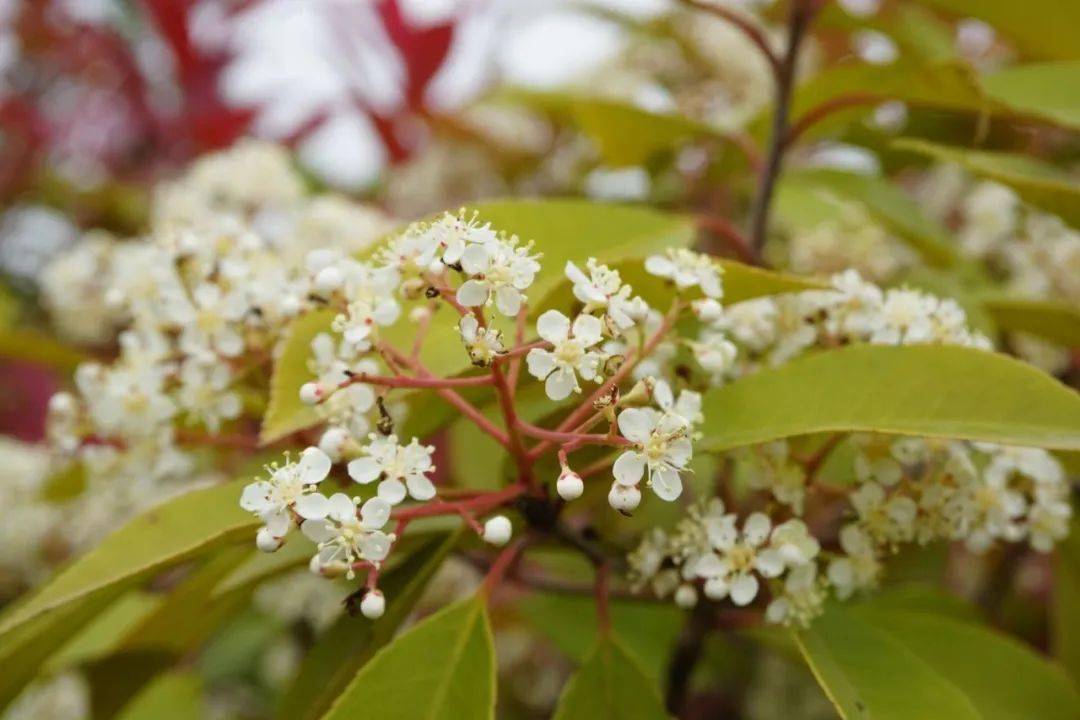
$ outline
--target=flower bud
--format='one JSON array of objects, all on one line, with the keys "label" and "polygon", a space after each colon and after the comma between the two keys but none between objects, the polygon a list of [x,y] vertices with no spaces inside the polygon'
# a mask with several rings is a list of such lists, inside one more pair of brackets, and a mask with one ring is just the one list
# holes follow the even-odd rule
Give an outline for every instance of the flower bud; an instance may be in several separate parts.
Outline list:
[{"label": "flower bud", "polygon": [[71,393],[65,392],[58,392],[51,397],[48,402],[48,411],[53,414],[60,417],[69,417],[73,415],[77,407],[75,399]]},{"label": "flower bud", "polygon": [[698,593],[694,586],[689,584],[682,584],[676,591],[674,597],[675,604],[682,609],[689,609],[695,606],[698,600]]},{"label": "flower bud", "polygon": [[340,460],[345,444],[350,440],[350,434],[345,428],[337,427],[331,427],[324,432],[319,441],[318,446],[326,455],[336,462]]},{"label": "flower bud", "polygon": [[608,501],[611,507],[623,514],[627,514],[637,508],[641,501],[641,491],[635,486],[630,486],[622,485],[617,482],[613,484],[608,496]]},{"label": "flower bud", "polygon": [[340,288],[344,281],[344,275],[338,267],[331,265],[320,269],[314,279],[314,286],[319,292],[330,293]]},{"label": "flower bud", "polygon": [[257,531],[256,544],[259,550],[263,552],[270,553],[277,551],[284,543],[284,538],[274,536],[265,525]]},{"label": "flower bud", "polygon": [[503,546],[510,540],[512,533],[512,526],[510,521],[505,515],[498,515],[488,519],[485,523],[482,538],[486,542],[496,546]]},{"label": "flower bud", "polygon": [[281,301],[280,308],[282,314],[286,317],[294,317],[300,313],[302,305],[299,298],[294,294],[291,293],[284,296]]},{"label": "flower bud", "polygon": [[557,481],[557,491],[559,495],[563,500],[570,501],[578,498],[583,494],[584,488],[584,484],[582,479],[578,474],[568,469],[563,471]]},{"label": "flower bud", "polygon": [[307,405],[316,405],[324,399],[325,391],[321,384],[317,382],[310,382],[302,385],[299,392],[300,400]]},{"label": "flower bud", "polygon": [[367,618],[372,619],[378,619],[384,614],[386,602],[383,593],[376,588],[367,592],[364,596],[360,604],[361,613]]}]

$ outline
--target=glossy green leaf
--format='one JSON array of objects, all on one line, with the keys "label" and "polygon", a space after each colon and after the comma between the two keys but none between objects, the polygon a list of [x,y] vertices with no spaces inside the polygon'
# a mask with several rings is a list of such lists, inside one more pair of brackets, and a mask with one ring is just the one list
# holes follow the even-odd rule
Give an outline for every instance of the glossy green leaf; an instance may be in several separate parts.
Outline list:
[{"label": "glossy green leaf", "polygon": [[483,598],[475,597],[447,607],[427,618],[378,652],[360,671],[325,715],[325,720],[351,720],[358,717],[377,717],[398,720],[435,720],[445,718],[466,718],[478,720],[494,718],[495,698],[495,659],[492,635]]},{"label": "glossy green leaf", "polygon": [[[628,601],[612,601],[610,608],[612,628],[619,637],[622,648],[640,663],[642,671],[654,685],[661,680],[666,669],[669,653],[683,625],[683,613],[670,604]],[[558,594],[536,593],[522,601],[522,616],[575,662],[584,663],[594,647],[594,639],[600,630],[596,620],[595,603],[592,598]]]},{"label": "glossy green leaf", "polygon": [[205,716],[202,695],[202,685],[198,677],[192,674],[183,672],[176,672],[160,676],[132,701],[119,716],[119,720],[188,720]]},{"label": "glossy green leaf", "polygon": [[326,629],[306,655],[295,679],[281,700],[276,716],[284,720],[303,720],[321,717],[367,662],[392,639],[402,623],[412,611],[431,578],[460,538],[459,531],[433,537],[411,554],[404,564],[380,577],[380,586],[387,599],[387,608],[383,617],[375,621],[344,615]]},{"label": "glossy green leaf", "polygon": [[135,584],[166,568],[222,546],[251,541],[258,522],[239,508],[238,501],[242,488],[249,480],[239,480],[223,485],[194,491],[181,495],[145,512],[106,538],[96,547],[75,561],[25,601],[0,617],[0,646],[8,646],[20,629],[33,621],[55,614],[58,618],[71,608],[93,604],[103,599],[107,603]]},{"label": "glossy green leaf", "polygon": [[824,615],[816,619],[808,630],[795,634],[801,650],[818,681],[845,720],[908,720],[915,718],[930,720],[1015,720],[1033,718],[1044,720],[1075,719],[1080,713],[1080,696],[1062,671],[1014,639],[978,625],[940,614],[885,606],[877,607],[872,601],[862,605],[831,604]]},{"label": "glossy green leaf", "polygon": [[1080,394],[1031,366],[1000,354],[953,346],[857,346],[815,353],[775,368],[763,370],[708,393],[704,400],[705,423],[700,449],[720,450],[779,438],[824,431],[864,431],[968,439],[1070,450],[1080,449]]},{"label": "glossy green leaf", "polygon": [[997,33],[1027,56],[1043,59],[1074,59],[1080,57],[1080,7],[1077,3],[1058,0],[1032,0],[1028,2],[1018,2],[1010,0],[920,0],[923,4],[953,13],[960,17],[973,17],[981,19],[993,26]]},{"label": "glossy green leaf", "polygon": [[[833,170],[816,170],[801,172],[790,177],[787,182],[833,193],[843,199],[860,203],[867,211],[887,228],[914,247],[930,264],[946,267],[956,262],[958,255],[947,229],[923,214],[916,203],[897,187],[879,176]],[[798,222],[799,218],[792,218],[792,222]]]},{"label": "glossy green leaf", "polygon": [[1013,112],[1048,121],[1076,130],[1080,128],[1080,60],[1010,66],[983,78],[983,84],[989,97],[998,103],[1008,106]]},{"label": "glossy green leaf", "polygon": [[140,590],[132,590],[113,602],[50,658],[44,668],[44,672],[57,672],[65,668],[99,659],[116,651],[124,636],[158,608],[161,602],[161,598]]},{"label": "glossy green leaf", "polygon": [[260,429],[260,439],[265,445],[316,423],[319,419],[315,409],[301,402],[299,395],[299,388],[314,377],[309,367],[312,340],[321,333],[330,331],[330,324],[335,314],[331,311],[319,311],[308,314],[293,321],[286,332],[279,354],[275,360],[270,385],[269,403]]},{"label": "glossy green leaf", "polygon": [[1021,198],[1035,206],[1060,217],[1076,227],[1080,227],[1080,183],[1063,171],[1029,156],[1008,153],[970,150],[940,145],[914,139],[902,139],[894,142],[893,146],[900,150],[908,151],[940,160],[956,163],[974,174],[1002,183],[1014,189]]},{"label": "glossy green leaf", "polygon": [[614,166],[641,165],[659,153],[670,151],[691,140],[702,138],[725,139],[725,134],[717,128],[681,115],[648,111],[627,102],[591,96],[562,93],[540,93],[517,91],[507,94],[509,98],[557,115],[565,115],[595,142],[601,156],[607,164]]},{"label": "glossy green leaf", "polygon": [[595,720],[601,718],[618,718],[622,720],[661,720],[668,717],[655,683],[646,676],[637,661],[626,651],[615,637],[608,633],[602,636],[583,664],[564,689],[554,715],[555,720]]},{"label": "glossy green leaf", "polygon": [[1074,514],[1069,536],[1059,544],[1054,571],[1053,599],[1051,621],[1053,654],[1080,688],[1080,522],[1074,505]]},{"label": "glossy green leaf", "polygon": [[1030,300],[1006,297],[985,297],[982,304],[1001,330],[1025,332],[1070,348],[1080,348],[1080,308],[1073,304],[1048,300]]}]

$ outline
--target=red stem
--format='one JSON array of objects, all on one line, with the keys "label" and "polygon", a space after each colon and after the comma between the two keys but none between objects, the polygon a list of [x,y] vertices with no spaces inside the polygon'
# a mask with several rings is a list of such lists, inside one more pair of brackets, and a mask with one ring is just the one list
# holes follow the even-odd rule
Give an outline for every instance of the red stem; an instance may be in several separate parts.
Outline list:
[{"label": "red stem", "polygon": [[484,579],[481,591],[484,597],[490,597],[492,591],[502,580],[511,566],[517,558],[524,545],[525,539],[521,538],[507,547],[499,554],[491,565],[488,574]]},{"label": "red stem", "polygon": [[337,386],[339,390],[354,384],[361,383],[396,388],[413,388],[430,389],[483,386],[492,384],[493,380],[491,374],[485,375],[457,378],[445,378],[428,376],[418,377],[409,377],[401,375],[392,377],[388,376],[377,376],[359,372]]},{"label": "red stem", "polygon": [[526,485],[518,483],[499,490],[464,500],[449,502],[432,501],[425,504],[412,506],[395,511],[392,516],[399,521],[410,521],[418,518],[454,514],[460,515],[464,512],[482,514],[519,497],[526,491]]},{"label": "red stem", "polygon": [[791,145],[811,127],[832,114],[849,108],[871,104],[876,104],[885,100],[884,96],[871,93],[854,93],[833,98],[812,108],[799,117],[790,127],[783,142],[785,148]]},{"label": "red stem", "polygon": [[594,591],[596,606],[598,628],[601,633],[607,633],[611,627],[609,604],[609,598],[610,590],[609,583],[610,567],[606,562],[597,566]]}]

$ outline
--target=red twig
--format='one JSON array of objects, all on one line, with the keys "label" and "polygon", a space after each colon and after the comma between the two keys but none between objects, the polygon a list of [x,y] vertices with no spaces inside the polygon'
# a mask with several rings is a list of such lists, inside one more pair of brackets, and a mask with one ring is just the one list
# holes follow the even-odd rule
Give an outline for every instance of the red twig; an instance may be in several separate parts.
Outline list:
[{"label": "red twig", "polygon": [[611,627],[609,601],[610,585],[609,581],[610,567],[605,561],[596,567],[596,573],[594,593],[596,607],[598,628],[601,633],[607,633]]},{"label": "red twig", "polygon": [[744,262],[751,264],[757,264],[757,258],[748,240],[731,222],[724,218],[718,216],[701,214],[695,218],[698,225],[720,237],[730,249],[734,251],[738,258]]},{"label": "red twig", "polygon": [[785,148],[795,143],[797,139],[811,127],[832,114],[849,108],[878,103],[884,101],[886,97],[873,93],[854,93],[835,97],[812,108],[799,117],[790,127],[784,139]]},{"label": "red twig", "polygon": [[490,597],[492,591],[502,580],[518,556],[526,539],[521,538],[504,549],[497,557],[490,567],[488,574],[484,579],[481,591],[485,597]]},{"label": "red twig", "polygon": [[359,373],[353,375],[339,385],[337,389],[342,389],[351,385],[359,383],[396,388],[409,388],[430,389],[483,386],[493,384],[493,378],[491,374],[477,376],[454,378],[445,378],[428,376],[418,377],[408,377],[403,375],[393,376],[377,376],[364,373]]},{"label": "red twig", "polygon": [[399,521],[409,521],[419,518],[456,514],[460,515],[464,512],[482,514],[507,503],[517,498],[525,492],[526,487],[523,483],[518,483],[499,490],[482,494],[468,499],[450,502],[434,501],[425,504],[406,507],[393,512],[393,518]]}]

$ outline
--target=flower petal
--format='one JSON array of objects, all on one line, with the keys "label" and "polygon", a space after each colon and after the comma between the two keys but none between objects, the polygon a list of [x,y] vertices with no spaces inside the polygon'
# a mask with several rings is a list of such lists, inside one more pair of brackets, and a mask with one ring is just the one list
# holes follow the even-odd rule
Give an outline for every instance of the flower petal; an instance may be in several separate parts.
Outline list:
[{"label": "flower petal", "polygon": [[376,497],[368,500],[361,506],[360,512],[363,528],[370,530],[380,529],[388,521],[391,511],[391,504],[380,498]]},{"label": "flower petal", "polygon": [[645,468],[645,459],[642,454],[634,451],[626,451],[615,462],[612,469],[616,482],[622,485],[631,486],[637,485],[641,480],[644,474]]},{"label": "flower petal", "polygon": [[424,475],[420,474],[415,474],[406,478],[406,482],[408,493],[413,499],[423,501],[432,499],[436,494],[436,489],[431,480]]},{"label": "flower petal", "polygon": [[656,424],[653,415],[645,410],[637,408],[630,408],[621,412],[617,419],[617,424],[622,435],[635,443],[644,444],[648,439]]},{"label": "flower petal", "polygon": [[328,515],[333,520],[344,523],[355,520],[356,516],[356,508],[353,499],[343,493],[336,493],[329,498],[330,507]]},{"label": "flower petal", "polygon": [[732,601],[735,605],[742,606],[748,605],[756,597],[759,587],[759,582],[755,576],[749,573],[738,576],[731,585],[730,590],[730,596]]},{"label": "flower petal", "polygon": [[660,499],[670,502],[675,500],[682,494],[682,482],[679,473],[673,468],[667,465],[658,465],[650,474],[650,486],[654,492]]},{"label": "flower petal", "polygon": [[755,512],[748,517],[743,528],[743,533],[748,543],[755,547],[760,546],[768,537],[771,530],[771,522],[766,514],[759,512]]},{"label": "flower petal", "polygon": [[468,280],[459,287],[456,296],[457,302],[466,307],[474,307],[483,305],[488,300],[489,289],[487,284],[476,280]]},{"label": "flower petal", "polygon": [[522,303],[522,296],[520,291],[513,286],[504,285],[496,290],[495,304],[499,311],[504,315],[508,317],[515,317],[520,310]]},{"label": "flower petal", "polygon": [[531,349],[526,357],[529,373],[538,379],[543,379],[550,375],[555,368],[556,364],[554,354],[546,350],[538,348]]},{"label": "flower petal", "polygon": [[581,314],[576,317],[573,324],[573,334],[576,339],[580,341],[583,347],[590,347],[600,342],[602,338],[602,321],[593,315]]},{"label": "flower petal", "polygon": [[347,468],[348,473],[351,478],[358,483],[363,484],[369,484],[378,478],[382,472],[382,465],[373,457],[363,457],[352,460],[348,463]]},{"label": "flower petal", "polygon": [[541,315],[537,321],[537,331],[541,338],[554,344],[558,344],[563,342],[567,339],[570,328],[570,320],[563,314],[555,310],[548,310]]},{"label": "flower petal", "polygon": [[301,482],[306,485],[316,484],[325,479],[332,465],[332,461],[323,451],[316,447],[309,447],[303,451],[297,466]]},{"label": "flower petal", "polygon": [[576,377],[573,371],[565,367],[559,367],[548,376],[545,382],[545,392],[550,399],[557,401],[565,399],[578,388],[577,384]]},{"label": "flower petal", "polygon": [[300,496],[295,503],[295,511],[303,518],[307,520],[324,518],[328,515],[330,508],[330,502],[326,497],[319,493],[309,493]]},{"label": "flower petal", "polygon": [[397,479],[388,479],[381,482],[378,487],[378,497],[392,505],[397,505],[405,499],[407,490],[405,485]]}]

